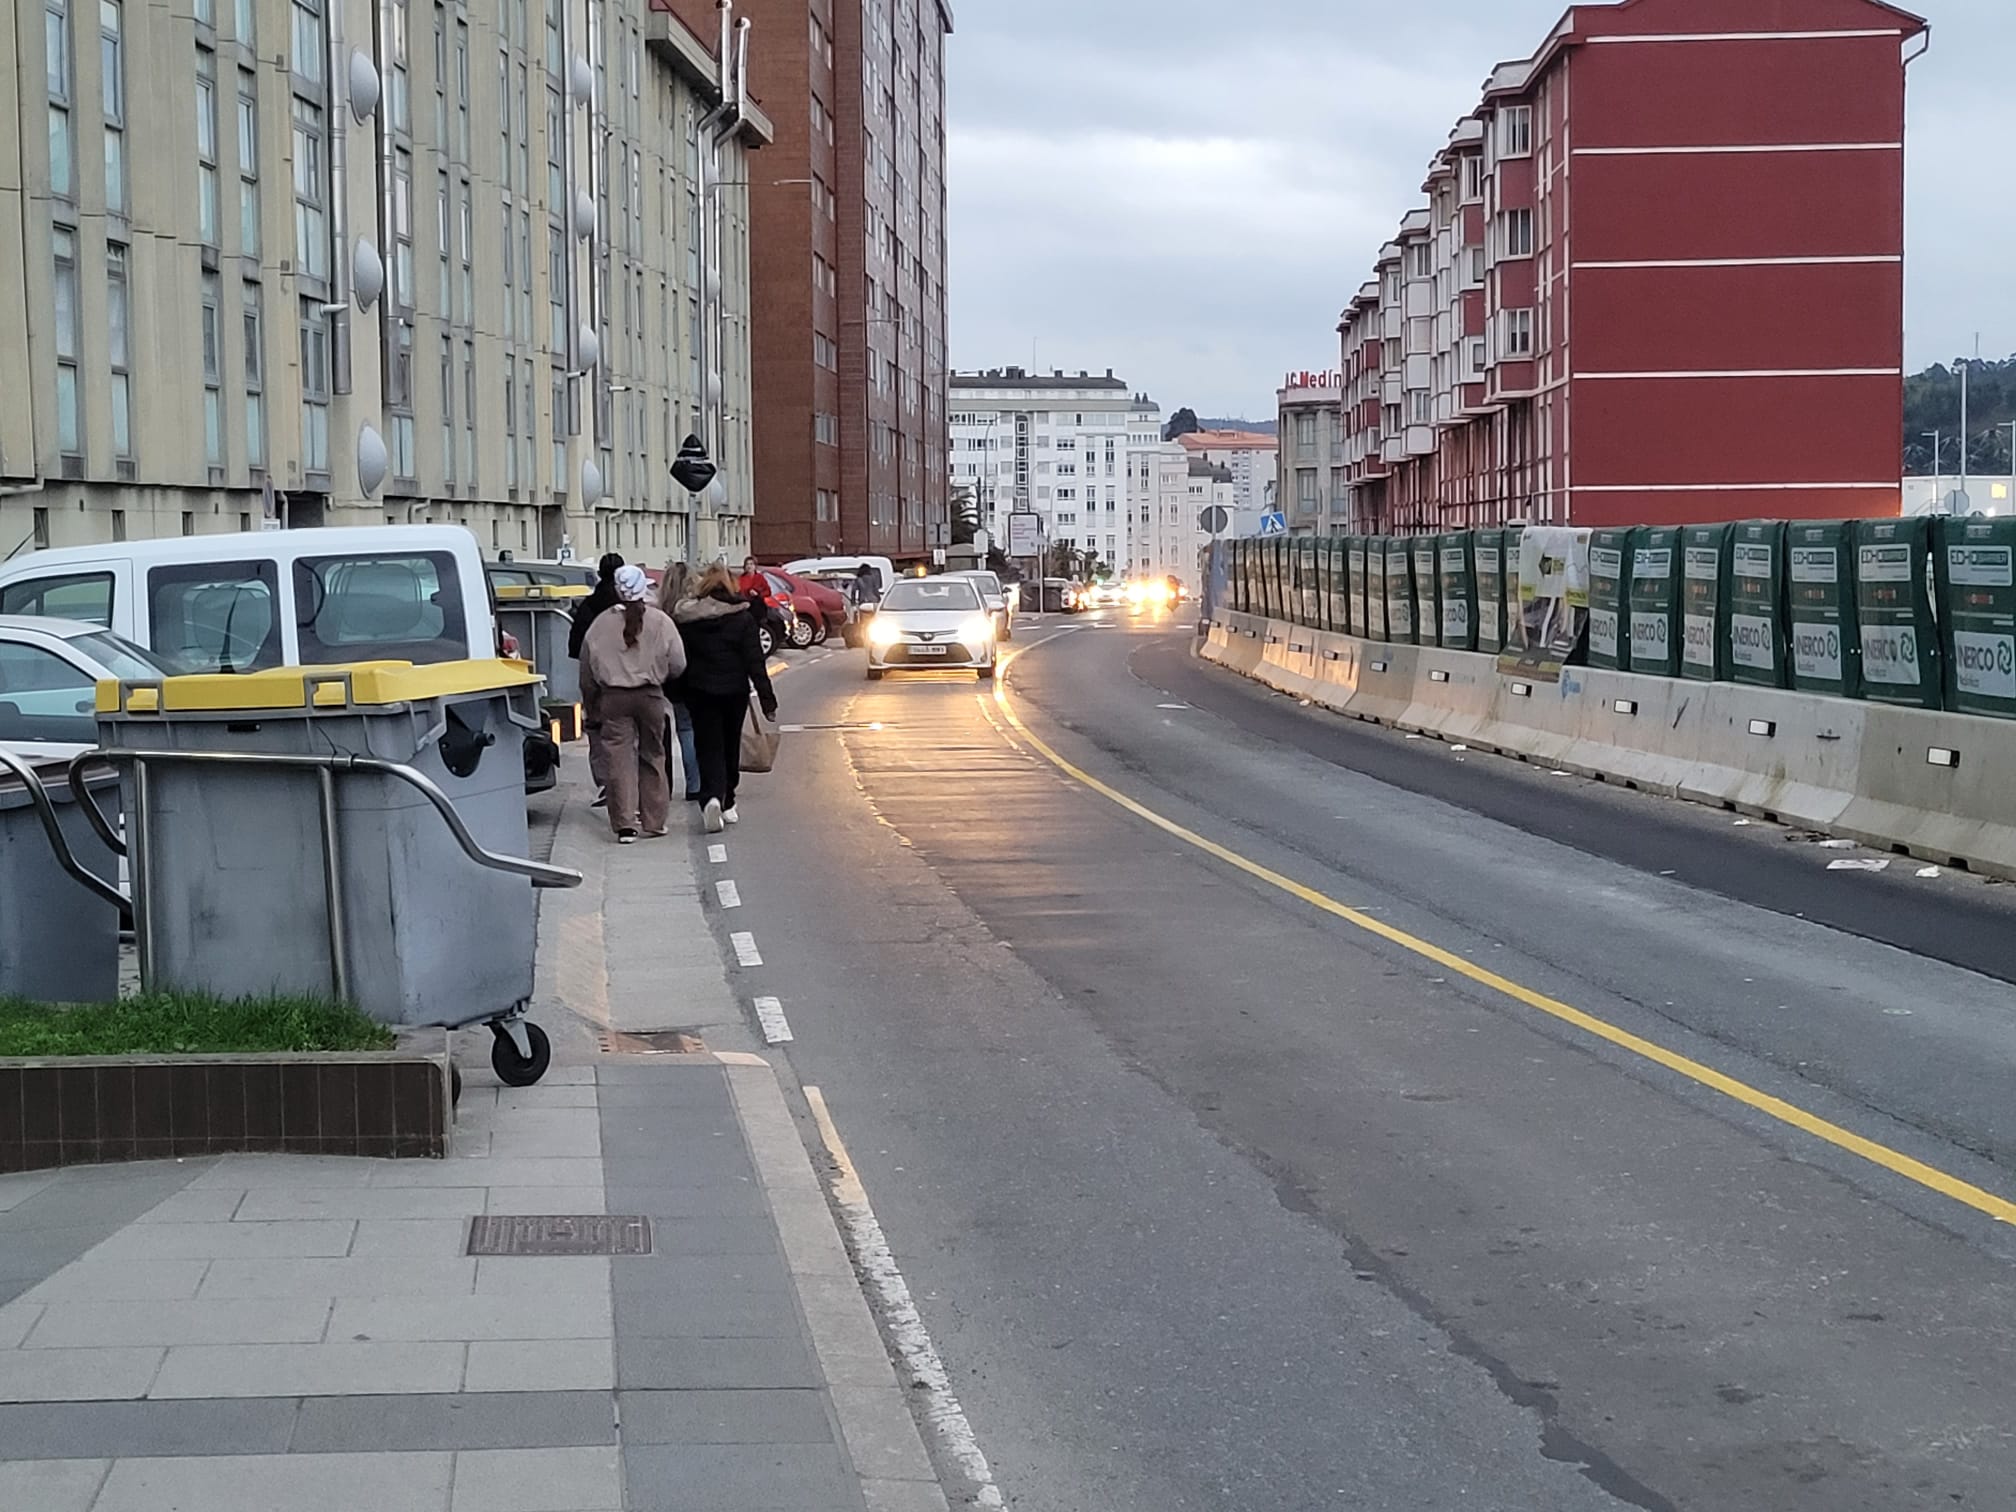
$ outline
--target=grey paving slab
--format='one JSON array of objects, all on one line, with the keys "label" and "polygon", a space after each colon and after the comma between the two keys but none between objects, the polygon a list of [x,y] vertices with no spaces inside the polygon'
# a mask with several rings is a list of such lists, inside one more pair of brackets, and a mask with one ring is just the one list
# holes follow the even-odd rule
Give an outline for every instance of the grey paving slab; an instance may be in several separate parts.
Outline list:
[{"label": "grey paving slab", "polygon": [[346,1299],[337,1302],[328,1323],[328,1337],[333,1340],[528,1340],[609,1338],[612,1331],[611,1300],[606,1292],[491,1294],[450,1297]]},{"label": "grey paving slab", "polygon": [[615,1301],[615,1325],[618,1336],[644,1338],[801,1338],[805,1327],[791,1299],[777,1294],[716,1296],[698,1295],[683,1291],[676,1293],[625,1293]]},{"label": "grey paving slab", "polygon": [[943,1490],[935,1478],[928,1481],[894,1480],[864,1476],[861,1486],[866,1512],[948,1512],[948,1502]]},{"label": "grey paving slab", "polygon": [[249,1192],[235,1214],[238,1223],[329,1219],[346,1220],[424,1219],[475,1215],[484,1211],[485,1189],[480,1185],[461,1187],[414,1188],[356,1187],[259,1188]]},{"label": "grey paving slab", "polygon": [[477,1341],[467,1346],[468,1356],[463,1388],[467,1392],[535,1392],[612,1390],[617,1382],[611,1341],[601,1340],[516,1341],[512,1340]]},{"label": "grey paving slab", "polygon": [[453,1450],[612,1445],[617,1441],[614,1399],[607,1390],[577,1391],[470,1392],[438,1395],[320,1397],[301,1401],[290,1446],[294,1452],[344,1452],[366,1446],[382,1450]]},{"label": "grey paving slab", "polygon": [[617,1383],[624,1390],[819,1388],[825,1383],[809,1350],[800,1339],[751,1338],[709,1339],[619,1337],[617,1344]]},{"label": "grey paving slab", "polygon": [[115,1166],[70,1168],[43,1180],[44,1172],[16,1181],[0,1219],[0,1303],[6,1303],[94,1248],[206,1172],[212,1163],[208,1160],[148,1162]]},{"label": "grey paving slab", "polygon": [[701,1219],[653,1217],[653,1254],[672,1258],[736,1256],[769,1257],[781,1255],[775,1226],[769,1218],[714,1217]]},{"label": "grey paving slab", "polygon": [[457,1390],[463,1375],[467,1346],[460,1342],[371,1342],[300,1344],[190,1345],[171,1348],[148,1394],[154,1398],[260,1397],[348,1394],[442,1393]]},{"label": "grey paving slab", "polygon": [[830,1445],[775,1444],[771,1445],[675,1445],[627,1447],[624,1455],[629,1507],[639,1512],[687,1512],[693,1508],[738,1512],[833,1512],[862,1506],[858,1480],[848,1470],[838,1449]]},{"label": "grey paving slab", "polygon": [[662,1181],[655,1177],[640,1182],[631,1176],[605,1184],[605,1196],[611,1212],[634,1213],[667,1218],[765,1217],[769,1211],[763,1189],[755,1179],[731,1178],[715,1182],[689,1183],[677,1181],[677,1172],[666,1172]]},{"label": "grey paving slab", "polygon": [[89,1512],[110,1465],[104,1459],[90,1460],[28,1460],[0,1463],[0,1507],[30,1509],[34,1512]]},{"label": "grey paving slab", "polygon": [[792,1287],[791,1277],[780,1255],[654,1256],[618,1257],[609,1263],[615,1293],[668,1294],[706,1292],[719,1296],[771,1294],[788,1297]]},{"label": "grey paving slab", "polygon": [[520,1186],[495,1186],[487,1189],[485,1211],[492,1215],[545,1214],[600,1214],[608,1211],[603,1187],[599,1183],[588,1187]]},{"label": "grey paving slab", "polygon": [[347,1219],[319,1219],[299,1221],[135,1224],[111,1235],[95,1252],[100,1259],[267,1257],[272,1258],[339,1257],[347,1252],[354,1230],[354,1222]]},{"label": "grey paving slab", "polygon": [[10,1350],[18,1347],[39,1321],[44,1311],[43,1304],[24,1297],[0,1307],[0,1350]]},{"label": "grey paving slab", "polygon": [[465,1295],[473,1292],[477,1262],[461,1255],[413,1256],[380,1254],[299,1258],[219,1259],[210,1263],[196,1295],[203,1299],[392,1297]]},{"label": "grey paving slab", "polygon": [[355,1453],[336,1455],[281,1455],[121,1460],[113,1465],[92,1512],[293,1512],[445,1512],[450,1504],[454,1456],[444,1453]]},{"label": "grey paving slab", "polygon": [[467,1219],[422,1219],[418,1220],[359,1220],[349,1253],[353,1257],[379,1256],[452,1257],[463,1254],[468,1228]]},{"label": "grey paving slab", "polygon": [[439,1160],[407,1160],[376,1163],[369,1185],[386,1188],[487,1186],[491,1185],[584,1187],[602,1184],[604,1163],[597,1157],[525,1157],[502,1162],[490,1157]]},{"label": "grey paving slab", "polygon": [[327,1186],[352,1187],[367,1185],[380,1162],[347,1157],[276,1154],[234,1154],[217,1157],[211,1168],[201,1174],[190,1184],[199,1189],[246,1189],[264,1187],[275,1187],[293,1190]]},{"label": "grey paving slab", "polygon": [[61,1173],[56,1170],[11,1173],[0,1176],[0,1212],[8,1211],[56,1180]]},{"label": "grey paving slab", "polygon": [[137,1221],[144,1224],[166,1222],[215,1222],[230,1221],[246,1196],[245,1190],[219,1187],[176,1192],[139,1217]]},{"label": "grey paving slab", "polygon": [[850,1460],[861,1475],[914,1480],[929,1479],[931,1472],[909,1405],[889,1374],[881,1385],[833,1385],[829,1391]]},{"label": "grey paving slab", "polygon": [[[603,1087],[665,1083],[670,1095],[689,1105],[701,1105],[711,1098],[726,1100],[721,1067],[712,1061],[681,1064],[664,1061],[618,1061],[596,1065],[594,1072],[597,1084]],[[710,939],[708,949],[714,949]]]},{"label": "grey paving slab", "polygon": [[473,1450],[456,1455],[452,1512],[598,1512],[623,1505],[622,1473],[616,1448],[608,1447]]},{"label": "grey paving slab", "polygon": [[150,1347],[0,1352],[0,1403],[133,1399],[145,1395],[162,1365],[164,1350]]},{"label": "grey paving slab", "polygon": [[31,1351],[49,1348],[91,1348],[146,1345],[306,1343],[321,1339],[331,1313],[327,1299],[240,1299],[227,1301],[188,1300],[166,1305],[153,1301],[64,1301],[48,1303],[23,1346]]},{"label": "grey paving slab", "polygon": [[833,1425],[821,1392],[810,1389],[701,1390],[625,1391],[618,1393],[625,1444],[702,1444],[833,1443]]},{"label": "grey paving slab", "polygon": [[531,1293],[538,1296],[581,1295],[606,1297],[611,1293],[610,1260],[606,1257],[477,1256],[475,1294],[483,1296],[513,1296]]},{"label": "grey paving slab", "polygon": [[[0,1442],[9,1458],[39,1460],[283,1453],[296,1431],[297,1401],[286,1398],[242,1400],[43,1402],[0,1405]],[[0,1497],[0,1506],[13,1506]]]},{"label": "grey paving slab", "polygon": [[110,1260],[88,1255],[62,1268],[34,1287],[28,1295],[34,1300],[48,1302],[70,1299],[95,1299],[105,1301],[172,1301],[194,1297],[212,1262],[205,1260]]}]

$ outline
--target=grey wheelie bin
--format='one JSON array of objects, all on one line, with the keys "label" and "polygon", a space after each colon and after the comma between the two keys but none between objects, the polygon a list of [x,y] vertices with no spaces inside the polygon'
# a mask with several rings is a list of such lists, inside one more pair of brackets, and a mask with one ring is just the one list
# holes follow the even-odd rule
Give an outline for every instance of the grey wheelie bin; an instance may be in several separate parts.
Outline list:
[{"label": "grey wheelie bin", "polygon": [[499,627],[516,639],[520,653],[547,682],[542,703],[550,719],[560,725],[556,738],[565,742],[579,739],[583,733],[579,663],[567,653],[574,609],[592,592],[582,584],[503,585],[494,590]]},{"label": "grey wheelie bin", "polygon": [[124,772],[139,958],[145,985],[237,996],[283,992],[339,998],[389,1025],[452,1027],[483,1022],[494,1029],[493,1064],[505,1082],[526,1086],[544,1074],[550,1053],[545,1035],[523,1018],[533,987],[536,886],[577,886],[579,874],[529,861],[521,744],[540,724],[537,676],[518,663],[494,659],[419,666],[387,662],[101,684],[98,708],[101,752]]},{"label": "grey wheelie bin", "polygon": [[[0,746],[0,995],[54,1003],[110,1002],[118,996],[119,936],[124,901],[115,884],[117,858],[92,828],[74,797],[66,764],[18,756]],[[116,780],[103,773],[87,780],[102,800],[116,797]]]}]

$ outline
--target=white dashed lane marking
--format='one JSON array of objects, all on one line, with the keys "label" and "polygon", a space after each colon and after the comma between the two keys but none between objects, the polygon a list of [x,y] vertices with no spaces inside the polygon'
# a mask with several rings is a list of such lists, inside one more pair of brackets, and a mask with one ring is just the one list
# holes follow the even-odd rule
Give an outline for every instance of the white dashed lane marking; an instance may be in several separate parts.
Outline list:
[{"label": "white dashed lane marking", "polygon": [[727,860],[727,852],[725,844],[710,844],[707,849],[709,863],[715,864],[725,864]]},{"label": "white dashed lane marking", "polygon": [[774,1045],[791,1042],[794,1038],[780,1000],[776,997],[762,996],[754,999],[754,1006],[760,1026],[767,1044]]},{"label": "white dashed lane marking", "polygon": [[735,952],[739,966],[745,967],[756,967],[763,965],[763,959],[756,945],[753,934],[749,932],[733,932],[730,936],[731,945]]},{"label": "white dashed lane marking", "polygon": [[725,908],[739,908],[742,902],[737,885],[733,880],[723,880],[716,883],[717,895],[721,906]]}]

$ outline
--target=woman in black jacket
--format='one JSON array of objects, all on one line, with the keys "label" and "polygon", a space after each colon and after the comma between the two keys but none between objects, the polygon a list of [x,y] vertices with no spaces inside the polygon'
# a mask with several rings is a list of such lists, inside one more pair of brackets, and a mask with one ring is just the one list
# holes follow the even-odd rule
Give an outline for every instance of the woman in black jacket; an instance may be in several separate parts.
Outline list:
[{"label": "woman in black jacket", "polygon": [[752,684],[765,715],[774,718],[778,706],[758,637],[757,617],[749,601],[737,592],[735,580],[725,565],[717,563],[700,576],[691,596],[679,602],[672,613],[687,652],[687,666],[679,688],[693,725],[705,829],[712,834],[739,820],[736,804],[742,729]]}]

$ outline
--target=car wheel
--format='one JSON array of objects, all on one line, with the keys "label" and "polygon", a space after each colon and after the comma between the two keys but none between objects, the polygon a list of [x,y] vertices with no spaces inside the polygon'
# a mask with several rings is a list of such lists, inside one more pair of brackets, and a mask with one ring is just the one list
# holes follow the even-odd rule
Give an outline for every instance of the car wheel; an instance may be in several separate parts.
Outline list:
[{"label": "car wheel", "polygon": [[803,650],[812,646],[815,641],[815,634],[811,621],[802,616],[794,615],[787,624],[786,636],[787,642],[793,649]]},{"label": "car wheel", "polygon": [[884,675],[884,669],[870,666],[866,671],[866,681],[875,682],[882,680]]},{"label": "car wheel", "polygon": [[996,664],[990,663],[979,668],[977,674],[979,681],[994,681],[996,674]]},{"label": "car wheel", "polygon": [[770,626],[767,623],[759,627],[759,647],[762,654],[766,658],[773,654],[776,644],[776,638]]},{"label": "car wheel", "polygon": [[825,643],[831,636],[831,627],[822,613],[809,622],[812,633],[811,644],[815,646]]}]

